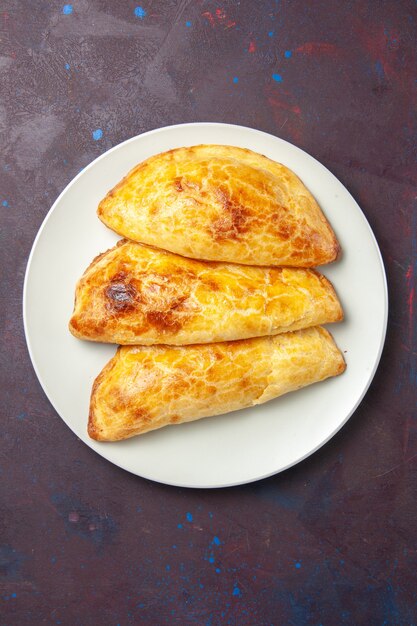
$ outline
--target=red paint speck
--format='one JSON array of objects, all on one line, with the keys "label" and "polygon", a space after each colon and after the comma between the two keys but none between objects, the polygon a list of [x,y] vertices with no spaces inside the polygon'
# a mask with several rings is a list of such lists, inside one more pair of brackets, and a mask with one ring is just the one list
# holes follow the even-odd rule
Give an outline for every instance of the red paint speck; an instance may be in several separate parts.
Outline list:
[{"label": "red paint speck", "polygon": [[254,53],[256,50],[256,45],[254,41],[252,39],[249,43],[248,52],[250,53]]},{"label": "red paint speck", "polygon": [[203,13],[202,12],[202,16],[207,18],[211,25],[212,26],[214,26],[215,22],[213,15],[208,11],[207,11]]},{"label": "red paint speck", "polygon": [[298,105],[294,105],[290,103],[279,100],[271,95],[270,96],[269,94],[268,99],[269,104],[273,107],[279,108],[283,110],[291,112],[297,115],[297,116],[301,115],[301,110],[299,106]]},{"label": "red paint speck", "polygon": [[297,48],[296,52],[309,55],[313,55],[326,54],[330,56],[338,56],[338,48],[334,44],[323,42],[307,42]]},{"label": "red paint speck", "polygon": [[[302,138],[303,120],[300,109],[297,105],[286,102],[275,97],[271,93],[267,93],[267,100],[271,108],[272,115],[276,125],[276,131],[279,136],[285,133],[286,136],[296,143],[300,143]],[[283,94],[284,96],[289,94]]]},{"label": "red paint speck", "polygon": [[221,8],[216,8],[214,15],[209,11],[202,13],[202,16],[207,18],[213,28],[217,24],[223,25],[223,27],[227,29],[236,26],[236,21],[228,19],[225,10]]}]

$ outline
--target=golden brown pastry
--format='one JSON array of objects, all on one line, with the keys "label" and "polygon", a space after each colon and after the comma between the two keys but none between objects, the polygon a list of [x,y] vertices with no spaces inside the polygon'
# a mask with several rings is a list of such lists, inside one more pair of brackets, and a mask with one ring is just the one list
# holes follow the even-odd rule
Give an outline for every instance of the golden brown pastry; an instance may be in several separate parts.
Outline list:
[{"label": "golden brown pastry", "polygon": [[286,265],[308,267],[324,264],[335,260],[340,249],[337,239],[316,201],[297,176],[286,167],[250,150],[230,146],[212,145],[201,145],[176,149],[154,156],[139,164],[117,185],[107,195],[98,206],[98,217],[110,228],[129,239],[153,245],[193,258],[256,265]]},{"label": "golden brown pastry", "polygon": [[344,359],[329,333],[320,327],[280,335],[230,342],[182,347],[156,346],[121,347],[99,375],[94,383],[91,398],[88,431],[91,438],[102,441],[113,441],[127,438],[168,425],[197,420],[204,417],[228,412],[262,403],[288,392],[342,373],[345,369]]},{"label": "golden brown pastry", "polygon": [[71,332],[79,338],[121,344],[174,344],[179,345],[233,340],[279,333],[340,320],[344,314],[333,288],[327,279],[313,270],[297,268],[266,268],[191,260],[171,253],[126,240],[93,261],[77,285],[74,312],[69,325]]}]

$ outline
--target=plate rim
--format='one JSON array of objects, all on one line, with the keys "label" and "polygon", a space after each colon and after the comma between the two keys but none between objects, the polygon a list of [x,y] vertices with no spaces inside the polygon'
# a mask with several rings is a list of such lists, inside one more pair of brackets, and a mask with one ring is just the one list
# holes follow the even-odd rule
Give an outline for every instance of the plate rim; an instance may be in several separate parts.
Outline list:
[{"label": "plate rim", "polygon": [[315,447],[283,467],[263,475],[248,479],[218,484],[191,485],[167,480],[160,480],[142,473],[138,473],[119,462],[112,460],[105,456],[97,449],[81,439],[82,443],[108,462],[136,476],[161,484],[190,489],[211,489],[226,488],[249,484],[266,479],[279,474],[302,462],[326,445],[343,427],[355,412],[365,396],[374,378],[380,362],[385,344],[388,324],[389,304],[389,296],[386,272],[382,254],[374,233],[366,216],[357,202],[345,185],[322,163],[308,152],[292,143],[275,135],[252,127],[221,122],[194,122],[169,125],[149,130],[129,138],[113,146],[94,159],[83,168],[70,181],[59,194],[46,214],[39,227],[33,241],[26,265],[23,286],[22,311],[24,334],[31,363],[43,392],[56,413],[78,439],[79,436],[70,423],[66,421],[57,409],[47,391],[47,387],[40,374],[34,356],[28,328],[28,284],[33,260],[39,240],[52,214],[62,198],[84,173],[99,161],[123,146],[140,138],[170,130],[188,127],[214,126],[219,127],[232,127],[237,130],[248,131],[278,140],[312,159],[342,186],[359,211],[369,234],[377,255],[382,278],[384,311],[382,332],[379,347],[373,367],[368,376],[367,382],[353,407],[335,429]]}]

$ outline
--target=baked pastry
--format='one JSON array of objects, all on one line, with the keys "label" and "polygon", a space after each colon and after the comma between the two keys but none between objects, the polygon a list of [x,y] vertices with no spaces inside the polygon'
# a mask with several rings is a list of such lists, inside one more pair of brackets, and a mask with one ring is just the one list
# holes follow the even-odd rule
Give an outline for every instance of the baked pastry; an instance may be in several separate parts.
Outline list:
[{"label": "baked pastry", "polygon": [[149,158],[132,169],[123,180],[116,185],[99,204],[98,217],[111,229],[130,239],[160,247],[191,258],[223,261],[254,265],[284,265],[311,267],[335,261],[339,251],[339,245],[333,231],[312,195],[300,180],[290,169],[262,155],[249,150],[231,146],[213,145],[200,145],[175,149]]},{"label": "baked pastry", "polygon": [[279,333],[341,320],[343,315],[341,306],[330,282],[314,270],[297,268],[266,268],[192,260],[161,250],[124,240],[115,247],[95,259],[77,285],[74,311],[69,326],[72,333],[81,339],[123,344],[174,344],[178,345],[226,341]]},{"label": "baked pastry", "polygon": [[228,412],[262,403],[286,393],[345,371],[344,359],[329,333],[320,326],[280,335],[230,342],[182,347],[158,346],[121,347],[95,380],[91,398],[88,431],[91,438],[101,441],[115,441],[135,436],[167,425],[193,421],[204,417]]}]

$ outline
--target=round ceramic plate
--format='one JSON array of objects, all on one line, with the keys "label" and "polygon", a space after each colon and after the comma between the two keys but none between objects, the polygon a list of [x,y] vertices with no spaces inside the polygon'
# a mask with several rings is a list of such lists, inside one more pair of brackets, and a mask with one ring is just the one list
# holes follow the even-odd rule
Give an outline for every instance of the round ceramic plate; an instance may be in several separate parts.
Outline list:
[{"label": "round ceramic plate", "polygon": [[[168,484],[190,487],[223,487],[255,481],[286,469],[310,455],[331,438],[351,416],[363,397],[376,371],[385,338],[388,311],[386,279],[380,252],[369,224],[355,201],[341,183],[320,163],[297,147],[271,135],[253,129],[225,124],[197,123],[166,127],[137,136],[113,148],[86,167],[67,187],[52,206],[36,237],[26,271],[23,308],[26,337],[32,362],[43,389],[57,412],[78,437],[99,454],[115,464],[137,475]],[[119,237],[104,226],[96,216],[97,205],[107,192],[137,163],[157,153],[178,147],[206,143],[227,144],[251,149],[286,165],[300,177],[316,198],[332,225],[341,244],[343,256],[337,263],[324,267],[323,271],[336,287],[345,312],[345,322],[329,327],[347,362],[347,370],[343,375],[306,388],[256,407],[159,430],[123,442],[101,443],[91,440],[86,433],[91,387],[94,379],[115,352],[115,346],[98,344],[77,340],[68,332],[68,321],[72,313],[75,284],[93,258],[115,244]]]}]

